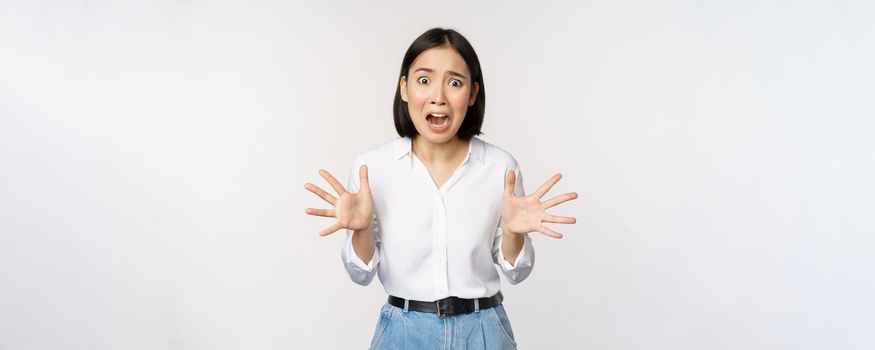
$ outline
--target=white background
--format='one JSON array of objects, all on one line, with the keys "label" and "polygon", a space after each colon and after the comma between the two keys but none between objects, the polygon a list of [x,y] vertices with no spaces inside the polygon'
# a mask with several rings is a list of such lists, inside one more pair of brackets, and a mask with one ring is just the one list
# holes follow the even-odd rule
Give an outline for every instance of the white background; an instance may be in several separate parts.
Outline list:
[{"label": "white background", "polygon": [[305,182],[324,183],[316,172],[321,166],[345,180],[355,154],[395,136],[390,110],[400,62],[409,43],[434,25],[457,29],[473,43],[483,63],[488,104],[483,139],[510,151],[521,163],[529,191],[558,171],[567,176],[551,193],[578,191],[582,198],[553,212],[578,217],[577,226],[556,226],[567,238],[534,237],[538,260],[533,274],[519,286],[504,285],[506,304],[521,349],[875,349],[875,184],[875,68],[875,4],[865,1],[615,1],[513,5],[502,2],[331,2],[83,1],[0,1],[0,349],[346,349],[367,347],[385,294],[377,280],[366,288],[350,282],[340,263],[341,235],[317,237],[330,220],[305,216],[303,209],[324,204],[302,187]]}]

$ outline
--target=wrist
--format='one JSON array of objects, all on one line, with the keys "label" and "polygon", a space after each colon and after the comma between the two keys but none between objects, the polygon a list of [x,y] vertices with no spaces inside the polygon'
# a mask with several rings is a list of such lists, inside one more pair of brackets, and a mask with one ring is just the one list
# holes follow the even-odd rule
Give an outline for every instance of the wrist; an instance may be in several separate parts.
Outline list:
[{"label": "wrist", "polygon": [[505,228],[503,225],[501,228],[502,232],[502,236],[506,238],[521,238],[524,233],[525,235],[525,232],[514,232]]},{"label": "wrist", "polygon": [[352,231],[357,232],[364,232],[369,233],[373,232],[373,224],[371,224],[367,226],[367,227],[355,230]]}]

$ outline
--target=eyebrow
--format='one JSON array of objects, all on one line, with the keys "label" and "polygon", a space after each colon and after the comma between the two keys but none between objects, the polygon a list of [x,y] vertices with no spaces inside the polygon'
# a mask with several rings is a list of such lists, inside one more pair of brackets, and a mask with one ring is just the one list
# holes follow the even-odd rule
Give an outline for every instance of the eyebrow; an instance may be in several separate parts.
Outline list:
[{"label": "eyebrow", "polygon": [[[460,73],[453,71],[447,71],[448,74],[466,79],[468,78],[464,75]],[[434,71],[434,70],[430,68],[420,67],[415,70],[414,73],[420,71],[425,71],[431,73],[435,72]]]}]

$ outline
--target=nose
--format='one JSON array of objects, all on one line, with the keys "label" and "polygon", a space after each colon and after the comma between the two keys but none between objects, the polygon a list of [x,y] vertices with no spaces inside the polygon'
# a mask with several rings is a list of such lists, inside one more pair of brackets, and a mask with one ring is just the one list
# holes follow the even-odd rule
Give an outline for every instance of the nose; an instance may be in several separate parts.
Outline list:
[{"label": "nose", "polygon": [[442,84],[435,84],[436,87],[433,92],[430,100],[429,103],[433,105],[439,105],[437,106],[445,105],[447,101],[444,92]]}]

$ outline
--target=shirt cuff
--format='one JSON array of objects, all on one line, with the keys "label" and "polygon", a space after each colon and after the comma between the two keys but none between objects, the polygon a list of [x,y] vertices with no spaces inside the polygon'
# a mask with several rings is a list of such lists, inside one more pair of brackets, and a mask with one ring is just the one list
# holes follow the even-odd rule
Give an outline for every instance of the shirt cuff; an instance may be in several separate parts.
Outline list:
[{"label": "shirt cuff", "polygon": [[513,265],[508,262],[503,254],[503,250],[501,248],[501,241],[504,237],[502,236],[499,242],[499,263],[504,271],[512,271],[524,268],[531,266],[531,260],[529,250],[532,250],[532,245],[531,240],[528,234],[523,235],[524,242],[523,246]]},{"label": "shirt cuff", "polygon": [[365,264],[361,258],[356,254],[351,239],[348,239],[345,246],[346,253],[347,263],[364,272],[372,272],[377,262],[377,253],[376,248],[374,256],[370,260],[368,264]]}]

